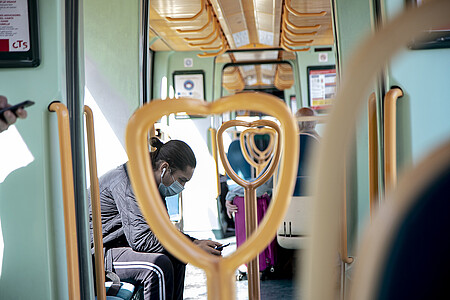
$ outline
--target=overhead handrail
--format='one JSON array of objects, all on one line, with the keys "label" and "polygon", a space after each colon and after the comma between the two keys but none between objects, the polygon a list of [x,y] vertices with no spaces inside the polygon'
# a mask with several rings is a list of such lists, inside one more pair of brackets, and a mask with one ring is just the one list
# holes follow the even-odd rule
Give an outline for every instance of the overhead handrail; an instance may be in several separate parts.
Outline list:
[{"label": "overhead handrail", "polygon": [[[257,128],[249,128],[243,131],[240,136],[240,144],[242,153],[245,159],[250,165],[254,167],[256,171],[256,175],[259,175],[265,167],[269,164],[271,156],[276,152],[276,144],[277,132],[274,127],[279,126],[274,122],[272,122],[271,127]],[[268,134],[270,138],[269,143],[263,151],[259,150],[254,141],[254,137],[257,135],[262,135],[264,134]]]},{"label": "overhead handrail", "polygon": [[208,18],[206,23],[205,24],[205,25],[198,29],[188,30],[180,29],[176,29],[176,32],[181,33],[197,33],[202,31],[208,27],[209,27],[210,24],[212,20],[212,11],[210,7],[210,6],[207,5],[207,16]]},{"label": "overhead handrail", "polygon": [[206,40],[210,38],[218,31],[217,22],[213,22],[213,28],[211,32],[211,33],[204,37],[196,38],[183,38],[184,40],[188,42],[197,41],[201,41]]},{"label": "overhead handrail", "polygon": [[199,54],[196,55],[199,57],[214,57],[222,54],[226,52],[228,49],[226,42],[226,41],[223,35],[221,35],[222,47],[222,49],[220,51],[216,52],[209,52],[211,53],[206,52]]},{"label": "overhead handrail", "polygon": [[310,26],[298,26],[291,22],[288,17],[288,13],[286,8],[283,8],[282,23],[284,23],[288,26],[296,30],[319,30],[321,26],[322,25],[318,24]]},{"label": "overhead handrail", "polygon": [[84,108],[84,113],[86,121],[86,128],[88,152],[90,183],[91,202],[94,243],[95,279],[97,295],[97,299],[102,300],[106,300],[105,277],[103,247],[102,223],[101,219],[100,192],[98,178],[96,156],[95,137],[93,117],[93,113],[89,106],[85,105]]},{"label": "overhead handrail", "polygon": [[[185,263],[190,263],[206,271],[208,299],[220,300],[233,299],[235,295],[235,284],[234,273],[239,266],[257,256],[271,241],[289,206],[290,199],[295,185],[293,178],[296,174],[298,162],[299,142],[296,124],[289,109],[274,96],[263,93],[243,93],[221,98],[213,102],[207,102],[195,99],[183,98],[177,101],[154,100],[138,109],[129,120],[126,131],[126,145],[129,158],[129,173],[131,182],[136,198],[146,220],[164,247],[173,255]],[[282,134],[281,142],[283,153],[281,160],[278,184],[281,188],[275,190],[268,210],[264,219],[254,234],[248,238],[237,250],[230,255],[225,257],[210,255],[195,245],[184,235],[171,224],[157,187],[153,173],[149,168],[142,167],[151,164],[148,148],[147,134],[150,127],[163,116],[182,111],[192,115],[203,115],[222,114],[233,110],[247,110],[258,111],[271,115],[279,121]],[[251,183],[254,187],[262,182],[257,180]],[[222,141],[218,140],[218,146]]]},{"label": "overhead handrail", "polygon": [[217,141],[217,132],[215,128],[210,128],[207,130],[209,130],[211,142],[211,150],[213,158],[215,163],[217,188],[217,197],[219,197],[221,193],[220,184],[220,179],[218,162],[218,158]]},{"label": "overhead handrail", "polygon": [[369,97],[368,106],[368,120],[369,124],[368,127],[369,131],[368,135],[369,151],[369,193],[370,209],[370,213],[371,219],[377,206],[377,200],[379,195],[378,176],[379,173],[378,168],[378,145],[377,122],[377,116],[376,97],[375,93],[371,93]]},{"label": "overhead handrail", "polygon": [[310,47],[305,48],[295,49],[290,46],[286,44],[284,39],[280,39],[280,46],[287,51],[296,52],[300,52],[309,51],[310,49]]},{"label": "overhead handrail", "polygon": [[[246,234],[247,240],[255,231],[258,226],[256,210],[256,204],[257,200],[256,193],[256,188],[260,186],[270,178],[274,173],[277,167],[280,157],[281,149],[280,138],[277,139],[276,151],[267,170],[261,175],[251,182],[243,179],[237,175],[231,166],[226,155],[222,140],[225,130],[234,126],[255,127],[266,126],[272,128],[281,138],[281,129],[275,122],[267,120],[258,120],[253,122],[249,122],[238,120],[231,120],[222,124],[217,133],[219,155],[226,172],[231,179],[239,185],[244,187],[245,219]],[[248,287],[249,299],[260,299],[260,292],[259,271],[258,256],[249,261],[247,267]]]},{"label": "overhead handrail", "polygon": [[201,8],[199,12],[194,15],[195,16],[185,18],[181,18],[165,17],[166,20],[171,22],[176,21],[191,21],[196,19],[201,15],[204,10],[206,5],[205,4],[205,0],[201,0]]},{"label": "overhead handrail", "polygon": [[303,33],[297,33],[293,31],[288,28],[285,22],[283,22],[282,25],[282,30],[287,33],[291,35],[298,36],[304,36],[317,35],[318,31],[307,32]]},{"label": "overhead handrail", "polygon": [[292,40],[287,37],[285,32],[283,31],[282,30],[281,36],[287,44],[293,47],[304,46],[306,46],[312,43],[315,40],[300,41],[296,41]]},{"label": "overhead handrail", "polygon": [[67,109],[64,104],[57,102],[52,102],[49,106],[49,111],[56,112],[58,121],[58,127],[60,151],[61,174],[63,198],[64,220],[66,248],[67,271],[69,299],[74,300],[80,299],[80,286],[78,260],[78,255],[76,219],[74,192],[72,159],[71,140],[70,135],[69,114]]},{"label": "overhead handrail", "polygon": [[217,40],[217,38],[221,36],[219,30],[215,30],[213,33],[215,34],[211,35],[215,37],[211,40],[212,41],[201,43],[195,43],[189,42],[188,45],[192,47],[210,46],[211,45]]},{"label": "overhead handrail", "polygon": [[288,11],[292,14],[298,17],[311,17],[324,16],[328,13],[326,11],[322,11],[317,13],[306,13],[300,12],[291,7],[291,0],[285,0],[285,6]]},{"label": "overhead handrail", "polygon": [[397,161],[396,157],[397,153],[396,140],[396,104],[399,97],[403,96],[403,91],[399,88],[392,88],[386,93],[384,103],[384,167],[385,187],[385,191],[389,191],[396,187],[397,181]]}]

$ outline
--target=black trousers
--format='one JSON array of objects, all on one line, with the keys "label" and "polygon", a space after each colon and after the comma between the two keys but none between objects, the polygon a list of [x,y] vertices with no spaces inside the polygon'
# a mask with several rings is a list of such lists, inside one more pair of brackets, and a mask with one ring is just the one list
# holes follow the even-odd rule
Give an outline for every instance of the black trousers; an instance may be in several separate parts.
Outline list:
[{"label": "black trousers", "polygon": [[123,281],[130,282],[144,286],[144,300],[182,300],[183,296],[185,273],[185,269],[186,265],[170,255],[169,254],[137,252],[128,247],[118,248],[110,249],[112,256],[113,270],[119,277]]}]

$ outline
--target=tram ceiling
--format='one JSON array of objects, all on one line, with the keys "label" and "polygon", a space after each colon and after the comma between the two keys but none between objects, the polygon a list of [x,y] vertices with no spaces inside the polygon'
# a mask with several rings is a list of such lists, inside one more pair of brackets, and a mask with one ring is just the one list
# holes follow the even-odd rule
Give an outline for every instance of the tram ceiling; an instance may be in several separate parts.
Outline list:
[{"label": "tram ceiling", "polygon": [[312,46],[332,45],[334,41],[332,32],[331,7],[329,0],[155,0],[150,2],[150,41],[154,41],[150,48],[155,51],[204,51],[206,56],[214,56],[227,50],[255,48],[282,48],[288,51],[302,51]]},{"label": "tram ceiling", "polygon": [[[149,16],[150,48],[154,51],[200,51],[199,57],[217,57],[216,61],[236,63],[246,61],[286,60],[295,58],[294,53],[298,51],[307,51],[312,46],[332,45],[334,41],[332,29],[331,10],[330,0],[151,0]],[[223,85],[228,90],[238,91],[245,87],[251,86],[253,81],[258,86],[265,86],[269,85],[281,89],[290,87],[293,81],[292,72],[282,65],[275,66],[270,70],[266,67],[255,66],[253,75],[248,75],[242,67],[236,68],[231,68],[225,72]],[[273,50],[260,52],[254,51],[229,53],[225,50],[260,49]]]}]

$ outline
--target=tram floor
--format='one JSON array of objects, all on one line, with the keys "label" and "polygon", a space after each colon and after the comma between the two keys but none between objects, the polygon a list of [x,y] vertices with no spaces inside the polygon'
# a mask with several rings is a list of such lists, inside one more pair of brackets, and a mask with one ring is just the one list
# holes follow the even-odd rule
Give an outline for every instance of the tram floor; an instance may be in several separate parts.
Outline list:
[{"label": "tram floor", "polygon": [[[260,281],[260,287],[261,299],[264,300],[295,299],[297,292],[295,286],[294,279],[289,278],[287,279],[268,279]],[[206,277],[203,270],[188,264],[186,268],[186,274],[184,294],[184,299],[187,300],[207,299]],[[248,282],[245,278],[244,280],[236,280],[236,300],[244,300],[248,299]],[[223,253],[224,257],[233,253],[236,249],[236,245],[235,236],[216,241],[224,244],[226,243],[230,243],[229,247],[224,248]],[[198,237],[194,234],[188,233],[191,235]],[[236,275],[238,275],[239,271],[236,271]],[[208,238],[204,236],[200,238]]]}]

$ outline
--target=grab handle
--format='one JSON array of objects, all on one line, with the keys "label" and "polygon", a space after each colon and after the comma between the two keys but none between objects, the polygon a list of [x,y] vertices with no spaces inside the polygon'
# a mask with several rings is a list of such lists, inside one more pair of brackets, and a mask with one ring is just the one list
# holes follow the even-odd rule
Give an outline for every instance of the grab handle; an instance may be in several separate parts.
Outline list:
[{"label": "grab handle", "polygon": [[76,227],[76,219],[74,193],[72,158],[69,118],[68,110],[64,104],[57,102],[52,102],[49,106],[49,111],[56,112],[58,121],[58,127],[60,151],[61,174],[62,184],[65,232],[67,264],[69,300],[80,299],[80,286],[78,262],[78,253]]},{"label": "grab handle", "polygon": [[397,99],[403,95],[403,91],[399,88],[393,88],[387,92],[385,96],[384,115],[384,162],[385,184],[385,191],[387,192],[396,187],[397,179],[397,161],[396,156],[397,152],[396,145],[396,107]]},{"label": "grab handle", "polygon": [[368,105],[369,123],[368,127],[369,131],[368,139],[369,145],[369,190],[370,212],[370,216],[372,217],[377,205],[377,200],[379,195],[378,176],[379,172],[378,167],[378,143],[377,124],[376,101],[376,97],[374,92],[369,97]]},{"label": "grab handle", "polygon": [[291,7],[291,3],[290,5],[291,0],[286,0],[285,2],[285,6],[288,11],[292,14],[298,17],[311,17],[324,16],[328,13],[326,11],[322,11],[317,13],[306,13],[300,12]]},{"label": "grab handle", "polygon": [[97,299],[102,300],[106,300],[105,278],[103,248],[102,226],[101,219],[100,193],[97,170],[96,153],[94,127],[92,110],[86,104],[84,107],[84,113],[86,120],[86,126],[87,140],[89,164],[90,184],[92,215],[94,239],[94,254],[96,286],[97,294]]}]

